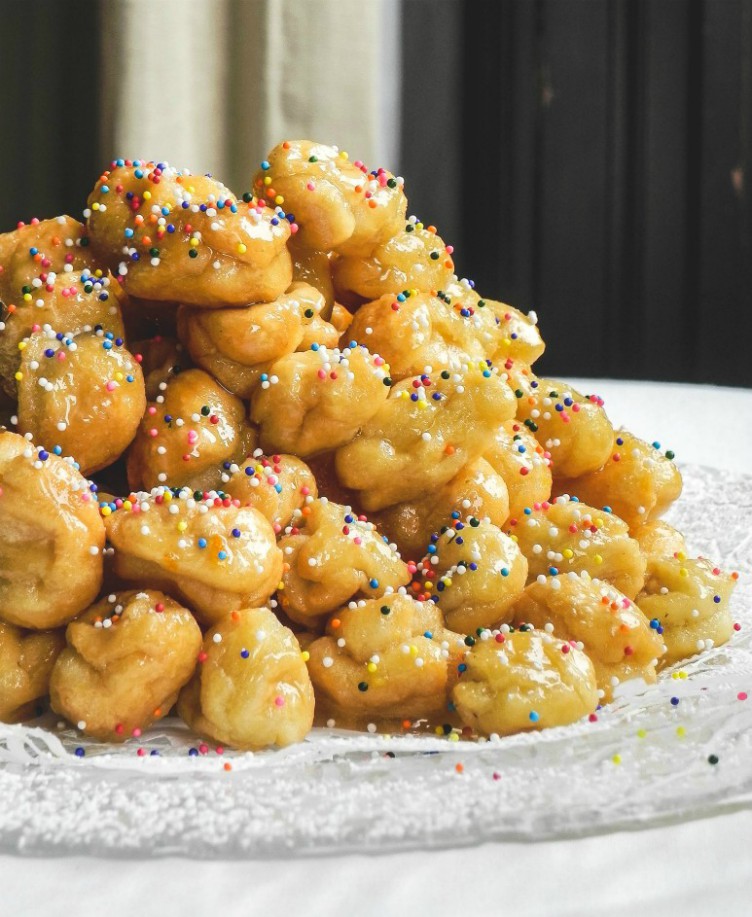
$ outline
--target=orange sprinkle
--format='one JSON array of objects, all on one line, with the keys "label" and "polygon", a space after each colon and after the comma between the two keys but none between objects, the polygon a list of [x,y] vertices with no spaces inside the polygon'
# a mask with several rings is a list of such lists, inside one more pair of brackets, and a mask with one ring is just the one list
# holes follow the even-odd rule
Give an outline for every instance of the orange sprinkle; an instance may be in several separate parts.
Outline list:
[{"label": "orange sprinkle", "polygon": [[411,722],[408,720],[403,720],[402,725],[403,729],[407,729],[411,728]]},{"label": "orange sprinkle", "polygon": [[444,452],[448,455],[454,455],[456,450],[454,446],[450,444],[448,444],[445,448]]},{"label": "orange sprinkle", "polygon": [[336,629],[340,627],[341,625],[341,620],[337,618],[333,618],[330,622],[330,626],[332,629]]},{"label": "orange sprinkle", "polygon": [[240,615],[238,611],[236,610],[231,613],[231,617],[234,621],[238,621],[240,619]]},{"label": "orange sprinkle", "polygon": [[456,772],[460,774],[464,772],[464,767],[462,763],[456,763],[455,768]]},{"label": "orange sprinkle", "polygon": [[232,770],[232,766],[229,762],[225,762],[223,766],[225,771],[228,772]]}]

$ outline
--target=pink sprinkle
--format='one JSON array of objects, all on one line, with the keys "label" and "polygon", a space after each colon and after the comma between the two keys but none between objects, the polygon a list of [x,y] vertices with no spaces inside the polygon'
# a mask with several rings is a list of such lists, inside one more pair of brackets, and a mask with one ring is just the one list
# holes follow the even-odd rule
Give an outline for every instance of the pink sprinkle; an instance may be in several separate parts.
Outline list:
[{"label": "pink sprinkle", "polygon": [[453,254],[454,248],[451,244],[446,246],[446,251],[449,255]]},{"label": "pink sprinkle", "polygon": [[156,407],[152,406],[150,406],[147,411],[147,413],[151,416],[155,415],[156,413]]},{"label": "pink sprinkle", "polygon": [[195,444],[198,440],[198,435],[196,431],[192,430],[188,432],[187,439],[190,444]]},{"label": "pink sprinkle", "polygon": [[326,372],[322,369],[320,369],[317,374],[320,379],[325,379],[326,377]]},{"label": "pink sprinkle", "polygon": [[116,389],[117,385],[114,381],[108,381],[105,386],[107,391],[111,392]]},{"label": "pink sprinkle", "polygon": [[144,748],[142,747],[141,747],[137,749],[137,754],[140,758],[141,757],[145,756],[146,752]]},{"label": "pink sprinkle", "polygon": [[59,361],[63,361],[66,359],[66,355],[64,351],[60,350],[56,353],[56,357]]},{"label": "pink sprinkle", "polygon": [[157,437],[158,435],[158,430],[155,428],[151,428],[148,432],[151,437]]},{"label": "pink sprinkle", "polygon": [[140,737],[143,731],[139,728],[137,727],[133,729],[132,734],[135,737]]},{"label": "pink sprinkle", "polygon": [[275,704],[277,707],[281,707],[285,705],[285,699],[283,696],[279,695],[275,697]]},{"label": "pink sprinkle", "polygon": [[737,698],[738,700],[742,701],[746,700],[748,697],[748,693],[743,691],[738,693]]},{"label": "pink sprinkle", "polygon": [[314,183],[309,181],[306,185],[307,190],[311,191],[315,191],[315,187]]}]

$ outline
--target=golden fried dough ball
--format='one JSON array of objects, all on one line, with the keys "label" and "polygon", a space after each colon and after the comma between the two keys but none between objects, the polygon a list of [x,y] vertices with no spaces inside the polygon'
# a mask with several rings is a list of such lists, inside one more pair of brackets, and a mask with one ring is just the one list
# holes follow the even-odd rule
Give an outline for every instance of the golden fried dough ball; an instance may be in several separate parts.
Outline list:
[{"label": "golden fried dough ball", "polygon": [[498,332],[494,315],[490,310],[469,310],[440,291],[436,293],[407,291],[398,295],[388,293],[358,309],[348,330],[349,336],[385,358],[389,365],[391,377],[397,380],[423,373],[428,366],[435,372],[445,369],[458,369],[470,359],[477,361],[491,357],[497,345]]},{"label": "golden fried dough ball", "polygon": [[356,601],[337,611],[327,624],[326,635],[308,645],[309,658],[308,667],[317,697],[317,713],[335,715],[339,725],[363,718],[419,718],[446,712],[449,691],[456,680],[456,668],[466,649],[463,637],[444,628],[441,615],[432,603],[422,603],[398,594],[385,598]]},{"label": "golden fried dough ball", "polygon": [[366,255],[381,241],[391,238],[404,221],[406,206],[401,180],[382,168],[371,172],[360,161],[350,162],[347,154],[333,147],[304,140],[282,142],[271,151],[254,178],[253,188],[256,195],[270,204],[281,204],[294,215],[299,229],[295,238],[298,247],[321,252],[335,250],[355,256]]},{"label": "golden fried dough ball", "polygon": [[172,379],[191,366],[191,362],[181,343],[173,338],[157,335],[147,340],[133,341],[130,349],[141,366],[145,382],[146,396],[150,401],[155,401]]},{"label": "golden fried dough ball", "polygon": [[432,536],[427,556],[418,568],[418,576],[426,576],[425,585],[442,613],[448,627],[455,631],[470,634],[508,619],[508,609],[524,589],[528,570],[528,563],[516,544],[496,526],[469,516],[468,521],[455,520],[440,533]]},{"label": "golden fried dough ball", "polygon": [[386,400],[388,393],[388,370],[382,358],[371,354],[363,347],[330,348],[314,344],[309,351],[289,354],[270,366],[269,377],[254,391],[251,401],[251,419],[260,426],[260,445],[268,452],[287,452],[305,458],[318,452],[329,451],[352,440]]},{"label": "golden fried dough ball", "polygon": [[294,526],[279,542],[285,561],[284,586],[277,595],[283,611],[294,621],[305,623],[331,612],[357,595],[370,597],[387,595],[410,582],[410,573],[397,552],[365,517],[358,517],[347,507],[319,498],[301,510],[300,528]]},{"label": "golden fried dough ball", "polygon": [[169,713],[181,689],[193,675],[201,645],[201,631],[191,613],[164,593],[152,590],[115,593],[101,600],[68,625],[66,632],[67,645],[55,663],[50,682],[51,707],[87,735],[107,741],[120,742],[135,736]]},{"label": "golden fried dough ball", "polygon": [[210,373],[230,392],[247,399],[276,360],[305,346],[304,341],[309,337],[308,348],[313,342],[335,347],[340,336],[335,328],[319,316],[326,303],[322,294],[307,284],[295,283],[273,302],[250,305],[242,308],[208,309],[182,306],[178,316],[179,335],[195,363]]},{"label": "golden fried dough ball", "polygon": [[234,609],[267,601],[279,584],[282,571],[282,552],[277,548],[271,524],[255,508],[239,506],[239,501],[210,492],[199,500],[185,487],[177,496],[168,488],[155,488],[151,494],[132,494],[115,513],[103,506],[108,539],[115,550],[113,571],[126,581],[169,591],[193,610],[203,623],[211,624]]},{"label": "golden fried dough ball", "polygon": [[645,572],[645,559],[637,542],[630,537],[626,523],[613,514],[564,497],[560,497],[553,501],[535,505],[507,530],[516,537],[519,546],[529,563],[529,582],[541,575],[585,570],[593,577],[613,585],[632,600],[642,588]]},{"label": "golden fried dough ball", "polygon": [[503,480],[484,459],[475,459],[445,484],[410,501],[389,507],[372,517],[372,521],[395,543],[403,556],[417,559],[423,556],[429,543],[430,536],[449,524],[460,515],[486,519],[500,527],[509,517],[508,491]]},{"label": "golden fried dough ball", "polygon": [[303,283],[313,287],[323,296],[325,305],[321,312],[321,317],[330,320],[335,298],[332,276],[332,256],[329,252],[312,251],[300,246],[297,242],[299,235],[291,237],[289,246],[293,262],[293,283]]},{"label": "golden fried dough ball", "polygon": [[433,227],[426,228],[412,218],[402,226],[402,230],[379,244],[367,255],[342,255],[333,264],[333,275],[335,291],[346,300],[353,298],[353,294],[367,301],[375,300],[385,294],[400,294],[404,291],[441,291],[449,282],[454,272],[454,263],[451,256],[453,248],[446,245]]},{"label": "golden fried dough ball", "polygon": [[189,486],[195,489],[208,490],[218,486],[221,478],[221,462],[241,462],[255,447],[256,433],[247,422],[244,404],[202,370],[190,369],[172,378],[164,391],[147,409],[128,454],[128,482],[133,490],[147,489],[166,483],[173,487]]},{"label": "golden fried dough ball", "polygon": [[0,620],[36,630],[53,628],[66,623],[93,601],[102,583],[102,552],[105,540],[105,531],[90,485],[70,462],[33,445],[16,433],[2,432],[0,436]]},{"label": "golden fried dough ball", "polygon": [[240,749],[259,749],[274,745],[282,747],[304,739],[313,724],[314,693],[298,641],[292,631],[282,625],[268,608],[244,608],[222,618],[206,636],[199,666],[193,678],[180,694],[177,711],[191,729],[212,739]]},{"label": "golden fried dough ball", "polygon": [[111,333],[81,333],[74,338],[66,337],[59,341],[54,331],[34,333],[25,343],[18,381],[18,430],[23,434],[31,433],[35,441],[49,447],[60,446],[63,452],[73,456],[83,475],[89,475],[111,464],[123,453],[133,439],[146,407],[145,385],[140,365],[123,345],[122,338],[113,338]]},{"label": "golden fried dough ball", "polygon": [[664,513],[679,496],[682,488],[681,474],[672,461],[673,453],[662,454],[657,448],[625,431],[618,431],[615,437],[612,453],[602,468],[575,478],[556,478],[554,494],[569,493],[594,506],[608,506],[631,527],[648,522]]},{"label": "golden fried dough ball", "polygon": [[514,364],[509,371],[509,383],[518,398],[517,416],[551,455],[553,474],[558,477],[578,477],[602,467],[609,458],[614,439],[613,428],[605,413],[602,400],[593,395],[585,397],[565,383],[536,378],[530,369],[522,364]]},{"label": "golden fried dough ball", "polygon": [[660,661],[661,668],[728,641],[734,631],[729,606],[730,596],[736,584],[736,575],[724,573],[711,562],[703,558],[688,559],[682,551],[675,556],[652,556],[648,558],[647,573],[644,589],[635,600],[640,609],[662,635],[667,649],[665,656]]},{"label": "golden fried dough ball", "polygon": [[26,631],[13,625],[0,621],[0,722],[12,723],[34,716],[33,702],[47,694],[51,672],[55,661],[65,645],[64,633],[62,629],[51,631]]},{"label": "golden fried dough ball", "polygon": [[482,363],[453,374],[446,370],[434,375],[404,380],[391,388],[388,399],[371,419],[363,425],[361,435],[351,443],[339,449],[336,458],[337,475],[344,486],[360,491],[363,505],[369,512],[416,498],[445,484],[471,461],[481,456],[492,440],[494,427],[513,416],[514,399],[509,388],[496,373]]},{"label": "golden fried dough ball", "polygon": [[602,698],[607,701],[612,700],[614,688],[620,683],[638,677],[648,684],[656,682],[656,663],[664,652],[663,641],[638,607],[614,587],[583,573],[570,572],[562,576],[541,577],[526,588],[509,611],[509,619],[515,624],[530,624],[538,630],[550,629],[557,638],[574,643],[585,652],[593,664],[597,683]]},{"label": "golden fried dough ball", "polygon": [[238,200],[230,190],[213,178],[179,171],[163,163],[118,160],[100,177],[88,198],[87,225],[95,253],[115,272],[130,295],[151,300],[182,302],[211,308],[275,300],[288,286],[292,278],[292,261],[286,245],[291,229],[283,211],[268,208],[256,200]]},{"label": "golden fried dough ball", "polygon": [[635,527],[630,530],[630,535],[637,541],[646,557],[653,555],[662,556],[672,555],[678,552],[684,552],[686,548],[684,537],[680,532],[662,520],[658,519]]},{"label": "golden fried dough ball", "polygon": [[525,426],[516,420],[509,420],[497,427],[494,432],[494,439],[484,453],[484,458],[502,478],[506,484],[509,496],[509,519],[519,519],[525,508],[550,499],[552,484],[551,463],[549,455]]},{"label": "golden fried dough ball", "polygon": [[263,456],[260,449],[256,451],[240,465],[233,465],[223,477],[223,490],[231,497],[240,501],[240,505],[254,507],[270,522],[278,535],[290,523],[294,513],[318,497],[316,480],[310,468],[302,460],[290,455]]},{"label": "golden fried dough ball", "polygon": [[477,641],[465,657],[466,667],[452,693],[452,699],[463,723],[484,734],[509,735],[518,732],[571,724],[595,710],[598,704],[598,696],[595,673],[591,661],[581,650],[544,632],[529,630],[495,635]]}]

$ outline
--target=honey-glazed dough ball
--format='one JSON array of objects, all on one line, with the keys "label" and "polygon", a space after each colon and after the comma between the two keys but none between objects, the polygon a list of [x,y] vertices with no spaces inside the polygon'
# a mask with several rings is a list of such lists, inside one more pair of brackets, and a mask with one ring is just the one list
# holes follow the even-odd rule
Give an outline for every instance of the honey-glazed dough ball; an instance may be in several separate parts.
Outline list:
[{"label": "honey-glazed dough ball", "polygon": [[660,661],[661,668],[728,641],[734,632],[729,606],[731,594],[736,584],[735,575],[725,573],[705,558],[688,559],[682,551],[675,556],[649,556],[644,589],[636,598],[636,604],[662,635],[667,651]]},{"label": "honey-glazed dough ball", "polygon": [[615,437],[612,453],[602,468],[576,478],[556,478],[554,494],[568,493],[593,506],[608,506],[631,527],[646,523],[662,515],[679,496],[682,488],[681,474],[673,462],[673,453],[663,454],[657,448],[625,431],[618,431]]},{"label": "honey-glazed dough ball", "polygon": [[353,319],[353,315],[341,304],[335,303],[333,307],[330,319],[330,323],[339,331],[340,335],[345,335],[348,331]]},{"label": "honey-glazed dough ball", "polygon": [[294,527],[278,542],[284,557],[283,587],[277,596],[282,609],[293,621],[305,624],[333,611],[356,596],[377,597],[390,594],[410,581],[410,572],[398,553],[370,522],[353,514],[350,508],[318,498],[302,510],[300,527]]},{"label": "honey-glazed dough ball", "polygon": [[224,615],[238,608],[266,602],[279,584],[282,571],[282,552],[276,547],[274,531],[268,520],[254,508],[240,506],[238,501],[209,492],[200,501],[186,487],[176,495],[168,488],[155,488],[151,494],[133,494],[114,512],[103,506],[108,539],[114,549],[114,572],[125,581],[168,591],[188,606],[203,623],[211,625]]},{"label": "honey-glazed dough ball", "polygon": [[68,625],[66,632],[67,645],[55,663],[50,682],[51,707],[87,735],[106,741],[121,742],[133,736],[138,736],[153,723],[167,715],[176,701],[179,692],[193,674],[201,646],[201,630],[190,612],[161,591],[146,590],[115,593],[101,600]]},{"label": "honey-glazed dough ball", "polygon": [[319,252],[335,250],[358,257],[368,254],[376,244],[393,236],[404,222],[406,201],[402,188],[402,181],[383,169],[370,172],[361,161],[351,162],[345,152],[333,147],[306,140],[291,140],[278,144],[269,154],[254,178],[254,192],[270,204],[284,204],[286,209],[294,214],[299,230],[295,236],[296,246]]},{"label": "honey-glazed dough ball", "polygon": [[392,506],[373,516],[372,520],[397,546],[403,556],[418,559],[424,555],[431,535],[461,516],[471,516],[481,519],[486,519],[498,526],[502,526],[509,516],[508,492],[503,480],[484,459],[475,459],[444,485],[410,501]]},{"label": "honey-glazed dough ball", "polygon": [[515,363],[509,370],[509,383],[518,398],[517,417],[533,433],[540,444],[550,453],[553,474],[558,477],[578,477],[601,468],[609,458],[614,439],[613,428],[604,411],[602,400],[595,396],[584,396],[565,383],[536,378],[528,367]]},{"label": "honey-glazed dough ball", "polygon": [[13,625],[0,621],[0,722],[14,723],[34,716],[34,702],[47,694],[51,672],[55,661],[65,645],[65,638],[63,629],[48,631],[27,631]]},{"label": "honey-glazed dough ball", "polygon": [[466,647],[462,636],[445,629],[441,615],[431,602],[422,603],[398,594],[382,599],[361,600],[337,611],[327,623],[326,634],[310,644],[308,666],[317,698],[317,713],[334,715],[339,725],[373,717],[411,719],[432,716],[446,711],[449,692],[456,680],[457,664],[461,662]]},{"label": "honey-glazed dough ball", "polygon": [[125,450],[134,438],[146,406],[145,385],[140,365],[123,345],[122,339],[108,334],[90,332],[58,340],[54,331],[34,333],[25,343],[18,381],[18,429],[21,434],[31,433],[35,441],[50,448],[59,446],[64,454],[74,456],[82,474],[89,475],[113,463]]},{"label": "honey-glazed dough ball", "polygon": [[319,316],[325,306],[324,296],[308,284],[296,283],[273,302],[256,304],[240,308],[208,309],[182,306],[178,316],[179,335],[195,363],[215,377],[226,389],[242,398],[249,398],[274,361],[305,346],[304,341],[336,347],[340,335],[334,327]]},{"label": "honey-glazed dough ball", "polygon": [[264,456],[260,450],[256,451],[240,465],[233,465],[223,477],[223,491],[243,505],[254,507],[270,522],[277,534],[290,524],[295,512],[317,498],[318,494],[316,480],[310,468],[302,460],[290,455]]},{"label": "honey-glazed dough ball", "polygon": [[271,611],[264,607],[240,609],[220,620],[205,636],[201,662],[193,678],[180,694],[177,712],[191,729],[213,740],[240,749],[256,750],[271,746],[282,747],[303,740],[311,729],[314,711],[314,693],[299,643],[291,630],[281,624]]},{"label": "honey-glazed dough ball", "polygon": [[182,172],[162,163],[117,160],[98,180],[88,199],[87,226],[95,253],[115,272],[130,295],[145,299],[186,303],[208,307],[218,307],[270,301],[285,291],[292,279],[292,262],[286,244],[290,234],[290,224],[282,210],[274,210],[255,200],[240,200],[215,178]]},{"label": "honey-glazed dough ball", "polygon": [[403,226],[401,231],[379,244],[366,256],[341,256],[333,264],[333,275],[335,290],[345,301],[353,299],[353,294],[367,301],[375,300],[385,294],[399,294],[406,290],[429,291],[442,290],[449,282],[454,272],[454,263],[451,256],[453,248],[446,245],[433,227],[426,228],[412,218]]},{"label": "honey-glazed dough ball", "polygon": [[456,370],[470,360],[478,361],[490,358],[496,348],[498,335],[495,318],[490,310],[469,310],[443,293],[407,292],[398,294],[388,293],[358,309],[348,330],[349,336],[385,358],[389,364],[391,377],[397,380],[423,373],[428,366],[435,372],[445,369]]},{"label": "honey-glazed dough ball", "polygon": [[427,556],[418,569],[418,576],[428,574],[424,584],[441,611],[448,628],[471,635],[479,628],[487,628],[508,619],[508,610],[525,587],[528,569],[528,562],[514,541],[493,524],[471,517],[465,522],[456,520],[442,532],[432,536]]},{"label": "honey-glazed dough ball", "polygon": [[670,556],[680,552],[686,552],[686,546],[684,537],[680,532],[661,519],[651,521],[630,529],[630,534],[638,543],[646,557],[654,556]]},{"label": "honey-glazed dough ball", "polygon": [[577,644],[593,662],[598,687],[603,701],[610,701],[617,684],[639,677],[648,685],[656,682],[656,663],[664,653],[663,641],[636,605],[614,587],[583,573],[571,572],[563,576],[541,578],[527,586],[508,612],[508,619],[514,624],[530,624],[538,630],[552,628],[553,634],[559,639]]},{"label": "honey-glazed dough ball", "polygon": [[525,630],[496,636],[476,642],[465,658],[466,669],[452,692],[453,702],[463,722],[483,734],[510,735],[519,732],[571,724],[594,711],[599,702],[595,673],[590,659],[579,649],[544,632]]},{"label": "honey-glazed dough ball", "polygon": [[494,427],[513,416],[514,399],[508,385],[484,363],[469,366],[462,372],[443,371],[435,375],[403,380],[391,388],[388,399],[364,426],[359,437],[337,451],[336,466],[338,476],[343,486],[360,491],[363,505],[367,511],[377,510],[418,497],[445,484],[470,462],[481,456],[492,440]]},{"label": "honey-glazed dough ball", "polygon": [[552,486],[551,461],[549,455],[525,426],[516,420],[509,420],[497,427],[494,432],[494,438],[483,457],[502,478],[506,484],[509,496],[509,519],[519,519],[524,509],[550,499]]},{"label": "honey-glazed dough ball", "polygon": [[10,395],[15,395],[15,376],[20,360],[19,344],[34,331],[49,325],[68,334],[76,334],[85,329],[93,329],[99,326],[117,336],[124,334],[121,306],[125,298],[120,288],[93,258],[84,226],[67,215],[48,220],[33,222],[10,233],[0,234],[0,383]]},{"label": "honey-glazed dough ball", "polygon": [[33,446],[21,436],[11,432],[0,432],[0,618],[12,624],[37,630],[45,630],[65,624],[94,601],[102,581],[102,552],[105,541],[105,531],[90,485],[70,462]]},{"label": "honey-glazed dough ball", "polygon": [[169,382],[185,370],[191,367],[191,361],[181,343],[174,338],[157,335],[149,339],[132,341],[131,350],[141,367],[145,382],[146,396],[150,401],[155,401],[160,394],[164,392]]},{"label": "honey-glazed dough ball", "polygon": [[293,262],[293,283],[303,283],[311,286],[319,292],[324,299],[325,306],[321,311],[321,317],[326,320],[330,320],[335,298],[332,276],[332,254],[328,252],[312,251],[300,246],[297,242],[298,235],[291,237],[289,246]]},{"label": "honey-glazed dough ball", "polygon": [[203,370],[190,369],[170,379],[163,394],[148,406],[129,451],[127,465],[129,486],[134,490],[147,489],[163,484],[175,487],[189,486],[195,489],[208,490],[219,486],[222,472],[221,462],[241,462],[256,446],[256,432],[246,421],[246,410],[242,401],[228,392]]},{"label": "honey-glazed dough ball", "polygon": [[529,562],[529,583],[541,575],[549,575],[553,569],[559,574],[573,570],[577,572],[587,571],[591,576],[613,585],[629,598],[634,599],[644,583],[646,561],[638,543],[630,537],[628,527],[625,522],[613,514],[564,497],[560,497],[553,501],[535,505],[514,524],[509,526],[509,533],[516,536],[519,547]]},{"label": "honey-glazed dough ball", "polygon": [[388,393],[388,368],[381,357],[373,355],[363,347],[329,348],[315,344],[308,351],[289,354],[271,365],[269,379],[256,389],[251,400],[251,419],[260,426],[260,445],[268,452],[286,452],[305,458],[319,452],[330,451],[352,440],[386,400]]}]

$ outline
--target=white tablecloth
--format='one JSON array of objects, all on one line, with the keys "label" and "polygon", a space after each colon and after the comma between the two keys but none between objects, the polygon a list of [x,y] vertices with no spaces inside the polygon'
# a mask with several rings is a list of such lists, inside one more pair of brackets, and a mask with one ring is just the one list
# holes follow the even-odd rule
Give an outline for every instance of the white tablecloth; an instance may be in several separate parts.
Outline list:
[{"label": "white tablecloth", "polygon": [[[488,844],[477,848],[371,856],[330,857],[249,862],[199,862],[173,859],[138,861],[0,856],[0,914],[16,917],[168,915],[216,914],[224,917],[305,913],[309,915],[456,915],[514,914],[603,915],[749,915],[752,911],[752,811],[743,811],[718,817],[642,831],[538,844]],[[740,472],[752,472],[752,391],[703,386],[580,380],[575,383],[581,390],[602,394],[612,421],[675,451],[678,461],[711,465]]]}]

